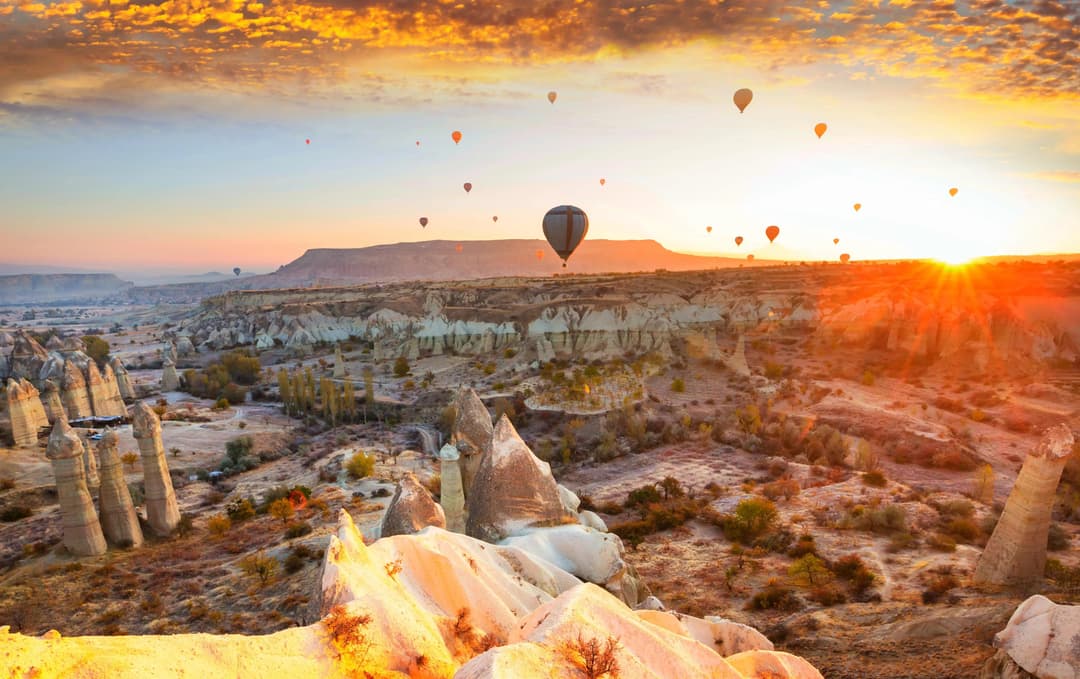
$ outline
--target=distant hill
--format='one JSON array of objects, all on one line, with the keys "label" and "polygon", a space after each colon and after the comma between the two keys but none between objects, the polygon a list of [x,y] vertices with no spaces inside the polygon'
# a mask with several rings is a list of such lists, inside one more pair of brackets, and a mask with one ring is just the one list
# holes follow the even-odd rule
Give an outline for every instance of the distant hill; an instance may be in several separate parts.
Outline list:
[{"label": "distant hill", "polygon": [[68,273],[70,274],[24,274],[0,276],[0,304],[19,304],[75,301],[116,297],[133,286],[131,282],[122,280],[112,274],[95,273],[89,274]]}]

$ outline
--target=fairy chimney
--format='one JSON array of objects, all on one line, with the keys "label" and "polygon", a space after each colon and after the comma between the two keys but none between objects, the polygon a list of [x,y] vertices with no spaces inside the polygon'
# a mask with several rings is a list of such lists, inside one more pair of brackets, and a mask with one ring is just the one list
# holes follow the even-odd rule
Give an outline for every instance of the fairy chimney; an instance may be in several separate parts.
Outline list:
[{"label": "fairy chimney", "polygon": [[48,443],[47,456],[52,464],[58,493],[63,529],[63,544],[72,553],[79,556],[96,556],[106,553],[106,542],[85,479],[84,446],[66,420],[60,419],[55,424]]},{"label": "fairy chimney", "polygon": [[138,443],[144,474],[144,488],[147,522],[155,534],[165,537],[171,534],[180,521],[180,514],[165,456],[161,435],[161,423],[155,412],[144,402],[139,402],[133,408],[133,433]]}]

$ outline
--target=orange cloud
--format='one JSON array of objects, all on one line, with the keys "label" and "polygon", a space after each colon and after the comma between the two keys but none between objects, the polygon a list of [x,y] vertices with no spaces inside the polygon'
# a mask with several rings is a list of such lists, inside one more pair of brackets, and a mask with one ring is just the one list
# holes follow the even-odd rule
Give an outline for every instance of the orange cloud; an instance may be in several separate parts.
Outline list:
[{"label": "orange cloud", "polygon": [[1080,171],[1046,171],[1035,173],[1033,176],[1039,179],[1056,182],[1069,183],[1076,183],[1080,184]]}]

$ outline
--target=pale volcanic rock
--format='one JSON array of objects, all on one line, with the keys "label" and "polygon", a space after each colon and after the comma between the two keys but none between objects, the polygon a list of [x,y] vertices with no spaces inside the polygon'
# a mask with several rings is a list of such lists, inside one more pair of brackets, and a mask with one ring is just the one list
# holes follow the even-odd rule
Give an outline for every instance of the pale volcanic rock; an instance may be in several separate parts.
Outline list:
[{"label": "pale volcanic rock", "polygon": [[102,386],[102,391],[104,394],[103,412],[98,412],[96,410],[94,414],[108,416],[126,416],[127,412],[116,375],[111,365],[107,364],[102,372],[101,370]]},{"label": "pale volcanic rock", "polygon": [[345,363],[340,344],[335,344],[334,355],[333,377],[337,378],[341,378],[345,376]]},{"label": "pale volcanic rock", "polygon": [[775,646],[765,636],[752,627],[713,616],[704,619],[660,610],[636,609],[636,614],[644,620],[669,630],[695,639],[713,648],[722,656],[728,656],[747,651],[758,650],[773,651]]},{"label": "pale volcanic rock", "polygon": [[608,527],[602,518],[594,512],[586,510],[578,513],[578,520],[581,525],[588,527],[601,532],[608,532]]},{"label": "pale volcanic rock", "polygon": [[462,478],[459,461],[460,455],[456,447],[451,444],[445,444],[438,453],[441,485],[439,502],[444,512],[447,530],[457,533],[465,533],[465,519],[464,512],[465,502]]},{"label": "pale volcanic rock", "polygon": [[475,391],[470,388],[462,388],[458,392],[452,404],[455,412],[455,418],[451,431],[450,441],[458,450],[462,457],[461,464],[464,487],[466,498],[470,496],[472,483],[483,459],[490,449],[494,429],[491,416]]},{"label": "pale volcanic rock", "polygon": [[1040,679],[1080,679],[1080,606],[1059,605],[1040,595],[1035,595],[1022,602],[1013,613],[1005,629],[995,635],[993,645],[1005,652],[1019,667]]},{"label": "pale volcanic rock", "polygon": [[156,413],[144,402],[139,402],[133,407],[132,430],[139,447],[144,473],[145,504],[148,524],[154,533],[163,537],[170,535],[180,521],[180,513],[168,469],[161,437],[161,423]]},{"label": "pale volcanic rock", "polygon": [[166,392],[177,391],[179,388],[179,377],[175,368],[175,364],[170,358],[166,358],[163,363],[163,368],[161,382],[161,391]]},{"label": "pale volcanic rock", "polygon": [[1045,566],[1047,536],[1059,479],[1073,447],[1073,435],[1064,423],[1046,430],[1035,450],[1028,455],[1006,502],[1004,510],[976,566],[973,579],[976,584],[996,585],[1022,588],[1030,586],[1042,578]]},{"label": "pale volcanic rock", "polygon": [[191,336],[183,335],[176,340],[175,349],[177,357],[188,357],[195,354],[195,348],[190,337]]},{"label": "pale volcanic rock", "polygon": [[122,361],[117,357],[113,357],[110,362],[110,367],[113,371],[116,378],[117,386],[121,398],[125,401],[134,401],[136,397],[133,383],[127,370]]},{"label": "pale volcanic rock", "polygon": [[85,379],[83,373],[74,362],[69,360],[64,363],[61,386],[61,399],[68,419],[72,420],[90,417],[94,414]]},{"label": "pale volcanic rock", "polygon": [[51,461],[56,482],[63,528],[63,545],[76,556],[96,556],[106,553],[107,546],[86,481],[83,443],[65,420],[61,419],[54,425],[47,449],[47,457]]},{"label": "pale volcanic rock", "polygon": [[380,526],[380,536],[409,535],[417,532],[428,526],[446,528],[446,520],[442,507],[436,503],[429,492],[420,483],[412,472],[407,472],[398,484],[395,492],[383,516]]},{"label": "pale volcanic rock", "polygon": [[44,381],[41,396],[41,400],[44,407],[47,419],[50,424],[61,418],[66,418],[66,413],[64,410],[59,388],[54,380],[48,379]]},{"label": "pale volcanic rock", "polygon": [[557,484],[557,489],[560,497],[560,501],[563,507],[568,514],[576,514],[580,506],[580,498],[572,491],[561,484]]},{"label": "pale volcanic rock", "polygon": [[98,473],[98,462],[95,454],[88,442],[80,436],[80,442],[83,448],[84,469],[87,487],[92,491],[98,489],[100,485],[100,479]]},{"label": "pale volcanic rock", "polygon": [[112,430],[106,430],[96,448],[100,459],[100,488],[99,492],[100,510],[100,521],[104,535],[108,543],[114,546],[139,547],[143,542],[143,535],[124,475],[118,449],[118,434]]},{"label": "pale volcanic rock", "polygon": [[49,352],[37,342],[30,334],[23,330],[17,330],[14,336],[8,369],[11,378],[34,380],[38,379],[42,368],[49,358]]},{"label": "pale volcanic rock", "polygon": [[13,443],[14,447],[36,447],[40,428],[49,424],[37,390],[30,382],[24,379],[20,380],[9,379],[7,383],[6,394],[9,415],[11,424]]},{"label": "pale volcanic rock", "polygon": [[563,507],[558,489],[548,464],[536,457],[520,437],[505,414],[494,428],[490,452],[483,457],[467,498],[468,518],[465,531],[468,535],[491,542],[497,542],[527,527],[562,523],[568,516]]},{"label": "pale volcanic rock", "polygon": [[125,411],[117,409],[117,402],[119,398],[119,393],[115,381],[115,377],[111,370],[108,371],[110,379],[106,380],[94,361],[90,360],[86,368],[86,381],[88,394],[94,415],[99,417],[110,416],[122,416]]}]

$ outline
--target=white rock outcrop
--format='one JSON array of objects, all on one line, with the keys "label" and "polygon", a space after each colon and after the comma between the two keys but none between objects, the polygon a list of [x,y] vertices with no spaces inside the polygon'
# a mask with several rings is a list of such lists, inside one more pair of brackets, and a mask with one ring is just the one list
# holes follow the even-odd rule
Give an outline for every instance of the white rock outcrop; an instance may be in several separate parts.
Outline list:
[{"label": "white rock outcrop", "polygon": [[1005,629],[995,636],[993,643],[1021,668],[1039,679],[1080,679],[1080,606],[1059,605],[1040,595],[1035,595],[1022,602],[1013,613]]},{"label": "white rock outcrop", "polygon": [[407,472],[398,484],[395,493],[383,515],[380,526],[380,536],[407,535],[418,532],[427,526],[446,527],[446,520],[442,507],[436,503],[427,489],[423,487],[412,472]]}]

